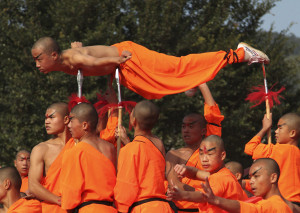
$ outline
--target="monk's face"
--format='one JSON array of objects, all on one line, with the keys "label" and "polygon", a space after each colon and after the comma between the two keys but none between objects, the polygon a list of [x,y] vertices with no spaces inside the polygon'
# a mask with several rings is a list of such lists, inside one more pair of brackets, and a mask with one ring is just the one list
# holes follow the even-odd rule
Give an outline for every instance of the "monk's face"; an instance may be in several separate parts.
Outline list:
[{"label": "monk's face", "polygon": [[216,172],[222,167],[224,159],[225,159],[226,155],[225,151],[223,151],[218,147],[216,142],[204,141],[202,141],[200,145],[199,152],[201,164],[204,170],[211,173],[215,173]]},{"label": "monk's face", "polygon": [[36,66],[39,70],[41,72],[45,74],[51,71],[53,71],[53,68],[55,64],[55,60],[53,60],[57,58],[57,53],[54,52],[51,54],[50,55],[45,53],[42,48],[38,48],[40,47],[31,50],[31,52],[33,57],[36,64]]},{"label": "monk's face", "polygon": [[78,119],[74,113],[70,113],[70,121],[68,125],[70,132],[71,133],[73,138],[78,139],[82,138],[82,137],[85,133],[83,127],[83,125]]},{"label": "monk's face", "polygon": [[286,121],[283,119],[279,119],[275,133],[276,142],[281,144],[285,144],[289,142],[291,140],[290,135],[290,131]]},{"label": "monk's face", "polygon": [[22,152],[18,154],[16,160],[14,161],[15,165],[16,168],[21,176],[22,177],[24,177],[28,175],[28,173],[30,165],[30,154],[26,152]]},{"label": "monk's face", "polygon": [[203,128],[201,128],[201,127],[198,116],[185,116],[183,120],[181,130],[182,136],[185,143],[191,145],[196,143],[200,143],[204,134],[205,134]]},{"label": "monk's face", "polygon": [[254,195],[257,196],[259,196],[265,198],[265,197],[270,190],[271,188],[271,179],[270,175],[266,169],[264,164],[259,162],[258,163],[254,163],[250,168],[249,172],[250,180],[250,185]]},{"label": "monk's face", "polygon": [[64,119],[64,117],[54,108],[48,108],[45,115],[45,126],[47,134],[54,135],[56,135],[63,132],[65,129],[66,125]]}]

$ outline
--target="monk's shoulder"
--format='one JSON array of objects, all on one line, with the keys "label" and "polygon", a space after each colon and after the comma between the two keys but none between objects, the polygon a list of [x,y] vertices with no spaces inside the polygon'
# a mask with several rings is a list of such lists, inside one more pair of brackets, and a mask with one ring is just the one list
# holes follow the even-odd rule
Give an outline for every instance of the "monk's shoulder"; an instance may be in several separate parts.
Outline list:
[{"label": "monk's shoulder", "polygon": [[192,154],[191,151],[190,151],[184,147],[183,148],[175,149],[168,151],[166,155],[166,160],[169,161],[170,161],[176,164],[184,164],[189,158]]},{"label": "monk's shoulder", "polygon": [[48,150],[49,149],[49,145],[48,141],[50,140],[42,142],[41,142],[35,146],[33,148],[31,154],[32,155],[40,154],[41,155],[45,154]]}]

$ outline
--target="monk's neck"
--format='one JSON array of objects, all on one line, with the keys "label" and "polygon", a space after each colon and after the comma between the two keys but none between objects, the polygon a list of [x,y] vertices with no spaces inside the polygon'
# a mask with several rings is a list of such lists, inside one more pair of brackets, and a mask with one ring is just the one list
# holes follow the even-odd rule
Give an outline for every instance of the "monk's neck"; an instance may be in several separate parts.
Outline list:
[{"label": "monk's neck", "polygon": [[201,141],[200,141],[198,142],[197,142],[193,144],[185,144],[185,147],[194,151],[196,151],[200,146]]},{"label": "monk's neck", "polygon": [[71,138],[71,134],[68,129],[67,126],[63,132],[58,134],[56,137],[60,139],[61,139],[61,140],[65,145]]},{"label": "monk's neck", "polygon": [[89,143],[94,143],[92,142],[97,141],[98,137],[99,138],[97,134],[95,133],[97,132],[86,132],[83,136],[79,138],[79,141],[83,141]]},{"label": "monk's neck", "polygon": [[151,131],[147,131],[139,129],[135,129],[134,133],[134,137],[141,135],[146,136],[152,136],[152,132]]},{"label": "monk's neck", "polygon": [[3,200],[3,205],[8,208],[21,198],[20,194],[21,193],[16,190],[11,189],[13,190],[10,192],[9,193],[5,200],[4,202]]},{"label": "monk's neck", "polygon": [[263,197],[263,199],[267,199],[275,195],[277,195],[283,198],[279,190],[277,185],[273,184],[271,188]]},{"label": "monk's neck", "polygon": [[213,171],[210,171],[210,173],[211,175],[218,172],[225,167],[225,166],[224,162],[221,166],[220,164],[220,168],[219,166],[216,170]]}]

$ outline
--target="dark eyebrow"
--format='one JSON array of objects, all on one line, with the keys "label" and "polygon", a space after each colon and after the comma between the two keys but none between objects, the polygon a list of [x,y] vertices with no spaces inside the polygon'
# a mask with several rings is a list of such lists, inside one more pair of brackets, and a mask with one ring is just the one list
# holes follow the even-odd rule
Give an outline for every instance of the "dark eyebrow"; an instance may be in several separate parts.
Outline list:
[{"label": "dark eyebrow", "polygon": [[56,112],[55,110],[52,114],[44,116],[47,118],[49,118],[53,116]]},{"label": "dark eyebrow", "polygon": [[279,128],[283,126],[288,124],[284,123],[280,125],[277,125],[278,129]]},{"label": "dark eyebrow", "polygon": [[75,116],[69,116],[69,118],[71,121],[74,117]]},{"label": "dark eyebrow", "polygon": [[[216,147],[215,147],[208,149],[207,152],[212,151],[216,149]],[[203,151],[203,149],[199,148],[199,151]]]},{"label": "dark eyebrow", "polygon": [[34,58],[34,60],[36,60],[43,54],[41,53],[37,56],[32,58]]},{"label": "dark eyebrow", "polygon": [[251,176],[255,175],[258,171],[262,169],[262,167],[261,167],[255,171],[251,174],[249,175]]}]

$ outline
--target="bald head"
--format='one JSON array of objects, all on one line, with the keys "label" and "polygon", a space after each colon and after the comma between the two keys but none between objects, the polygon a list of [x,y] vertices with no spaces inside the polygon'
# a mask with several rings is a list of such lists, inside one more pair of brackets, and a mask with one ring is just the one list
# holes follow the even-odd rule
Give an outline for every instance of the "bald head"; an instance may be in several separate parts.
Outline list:
[{"label": "bald head", "polygon": [[206,128],[206,125],[207,123],[204,116],[202,114],[196,113],[191,113],[187,114],[184,118],[184,119],[188,118],[192,118],[197,122],[199,123],[201,128]]},{"label": "bald head", "polygon": [[243,167],[241,163],[235,161],[231,161],[227,163],[226,162],[225,167],[228,169],[235,175],[238,173],[242,175],[240,176],[243,177],[243,173],[244,173]]},{"label": "bald head", "polygon": [[225,151],[223,139],[219,136],[215,135],[211,135],[207,137],[202,140],[202,142],[212,143],[216,143],[215,144],[220,151]]},{"label": "bald head", "polygon": [[86,103],[79,103],[81,104],[77,104],[71,111],[72,114],[81,122],[88,122],[92,131],[95,131],[97,127],[98,119],[98,115],[96,110],[93,106],[92,104]]},{"label": "bald head", "polygon": [[66,116],[70,115],[69,114],[68,104],[63,102],[56,102],[58,103],[54,103],[49,106],[48,109],[53,109],[63,117]]},{"label": "bald head", "polygon": [[1,183],[7,179],[9,179],[11,183],[12,187],[19,191],[21,187],[22,181],[20,176],[19,173],[15,167],[2,167],[4,168],[0,168],[0,179]]},{"label": "bald head", "polygon": [[152,129],[158,119],[159,115],[159,108],[151,102],[147,100],[143,100],[145,101],[138,102],[133,111],[133,115],[136,119],[137,123],[138,123],[140,128],[147,131]]},{"label": "bald head", "polygon": [[32,48],[33,49],[39,48],[43,50],[46,54],[51,54],[53,52],[57,52],[59,55],[61,52],[60,48],[58,44],[53,38],[49,37],[43,37],[34,43],[34,44]]},{"label": "bald head", "polygon": [[18,151],[16,155],[16,159],[17,159],[19,155],[20,157],[20,154],[25,154],[30,156],[30,152],[27,150],[23,149],[23,150]]},{"label": "bald head", "polygon": [[273,174],[273,173],[277,174],[277,183],[280,175],[280,170],[279,166],[275,160],[271,158],[261,158],[256,160],[255,160],[252,165],[252,166],[250,167],[259,165],[267,171],[269,175]]},{"label": "bald head", "polygon": [[295,137],[297,141],[300,137],[300,115],[296,113],[288,113],[284,115],[279,119],[284,120],[284,121],[287,125],[290,131],[295,130],[296,132],[296,137]]}]

